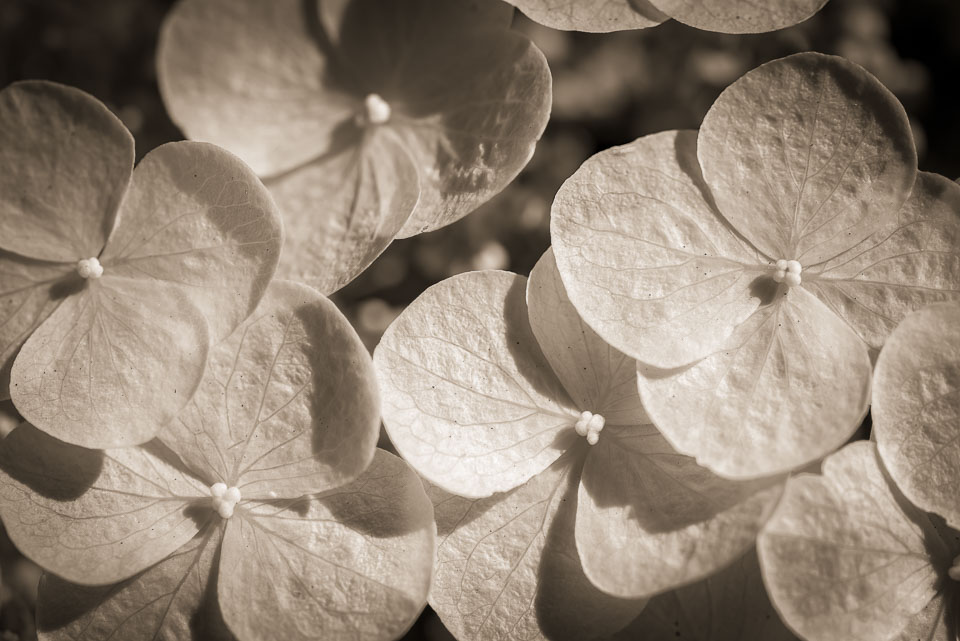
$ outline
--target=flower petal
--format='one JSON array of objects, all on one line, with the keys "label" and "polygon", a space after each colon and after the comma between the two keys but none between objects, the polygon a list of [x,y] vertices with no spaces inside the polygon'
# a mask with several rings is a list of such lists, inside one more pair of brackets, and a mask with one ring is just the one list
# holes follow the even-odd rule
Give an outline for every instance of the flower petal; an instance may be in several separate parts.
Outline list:
[{"label": "flower petal", "polygon": [[207,495],[204,485],[184,472],[167,450],[155,442],[145,446],[102,451],[89,450],[58,441],[27,424],[18,427],[4,440],[0,455],[0,510],[6,530],[19,550],[45,569],[68,580],[89,585],[102,585],[126,579],[173,553],[195,535],[213,512],[190,507],[196,498]]},{"label": "flower petal", "polygon": [[759,538],[758,546],[764,578],[774,605],[786,623],[805,638],[821,641],[873,641],[892,638],[919,615],[942,587],[937,568],[951,559],[948,549],[925,516],[902,499],[884,475],[873,443],[861,441],[852,444],[824,460],[822,477],[806,474],[789,479],[784,497]]},{"label": "flower petal", "polygon": [[39,636],[42,641],[77,641],[81,639],[202,639],[206,641],[236,641],[222,619],[216,599],[216,578],[222,529],[218,524],[211,524],[164,559],[137,575],[118,584],[94,587],[72,584],[52,574],[45,574],[40,581],[37,608]]},{"label": "flower petal", "polygon": [[607,150],[592,157],[561,187],[552,207],[551,236],[559,270],[570,299],[588,324],[615,348],[639,360],[663,368],[684,366],[719,348],[741,322],[756,310],[765,296],[755,282],[766,270],[767,261],[739,237],[715,210],[696,161],[696,134],[689,131],[671,131],[644,137],[628,145]]},{"label": "flower petal", "polygon": [[730,563],[754,544],[755,538],[780,496],[783,487],[778,478],[746,482],[723,479],[696,464],[694,459],[678,454],[651,424],[606,428],[588,454],[580,484],[576,525],[577,545],[586,575],[603,591],[627,598],[645,597],[702,579]]},{"label": "flower petal", "polygon": [[420,194],[420,181],[417,168],[401,141],[391,132],[384,130],[365,135],[356,134],[357,142],[331,154],[266,182],[284,216],[286,235],[278,276],[303,282],[326,294],[334,292],[355,278],[389,245],[416,207]]},{"label": "flower petal", "polygon": [[81,90],[45,81],[26,81],[13,84],[0,91],[0,211],[0,248],[39,260],[72,262],[99,255],[112,228],[117,209],[129,182],[134,160],[134,139],[122,123],[99,101]]},{"label": "flower petal", "polygon": [[336,125],[351,118],[356,105],[340,86],[317,40],[316,26],[304,19],[309,11],[300,0],[274,0],[267,2],[224,0],[188,0],[177,3],[165,19],[158,46],[158,78],[163,99],[171,117],[189,138],[215,143],[237,154],[261,176],[273,175],[299,166],[319,156],[329,147]]},{"label": "flower petal", "polygon": [[727,0],[650,0],[657,8],[682,23],[701,29],[726,33],[757,33],[773,31],[792,26],[808,19],[824,6],[828,0],[776,0],[764,2],[731,2]]},{"label": "flower petal", "polygon": [[88,282],[81,292],[68,296],[24,344],[14,363],[11,375],[11,397],[19,412],[34,425],[61,440],[86,447],[123,447],[148,441],[170,422],[190,399],[203,376],[209,339],[204,318],[179,291],[157,282],[106,275],[99,280]]},{"label": "flower petal", "polygon": [[557,268],[552,249],[548,249],[532,270],[527,285],[527,301],[530,325],[545,356],[577,407],[601,414],[608,425],[629,425],[649,422],[637,391],[636,366],[633,360],[610,346],[585,324],[567,296]]},{"label": "flower petal", "polygon": [[206,143],[177,142],[162,146],[150,152],[139,164],[134,172],[131,187],[122,205],[117,224],[100,259],[107,272],[131,278],[146,278],[164,281],[181,290],[207,317],[213,340],[223,340],[255,308],[276,269],[283,235],[280,216],[271,198],[259,180],[243,162],[228,152]]},{"label": "flower petal", "polygon": [[642,609],[645,601],[621,599],[603,593],[591,584],[581,568],[574,537],[574,523],[577,512],[577,487],[582,458],[571,452],[513,491],[479,500],[465,499],[431,487],[440,538],[436,575],[429,602],[449,630],[460,641],[548,639],[555,641],[585,641],[601,638],[621,628]]},{"label": "flower petal", "polygon": [[368,471],[352,484],[325,494],[284,501],[241,503],[242,509],[228,525],[223,544],[218,590],[223,617],[237,636],[244,639],[390,640],[398,637],[412,624],[426,603],[436,546],[432,507],[417,476],[402,460],[380,449]]},{"label": "flower petal", "polygon": [[805,266],[819,263],[851,248],[893,219],[909,194],[917,174],[916,152],[907,116],[896,98],[864,69],[842,58],[813,53],[801,53],[765,64],[742,77],[723,92],[705,117],[700,131],[698,152],[703,173],[720,210],[737,231],[773,259],[795,259]]},{"label": "flower petal", "polygon": [[879,350],[888,335],[909,311],[943,300],[960,300],[960,185],[936,174],[919,172],[910,197],[901,209],[897,219],[848,251],[821,265],[804,270],[804,285],[846,321],[873,350]]},{"label": "flower petal", "polygon": [[670,17],[657,9],[647,0],[508,0],[534,21],[555,29],[602,33],[631,29],[647,28],[661,23]]},{"label": "flower petal", "polygon": [[856,431],[868,409],[872,366],[865,346],[846,324],[803,287],[794,287],[776,302],[757,311],[720,350],[682,371],[662,372],[639,366],[639,390],[648,415],[679,452],[696,457],[698,463],[727,478],[755,478],[790,471],[821,457],[841,446]]},{"label": "flower petal", "polygon": [[922,509],[941,514],[952,527],[960,527],[960,506],[956,503],[960,489],[960,444],[956,443],[960,421],[960,303],[940,303],[908,315],[890,336],[880,354],[876,367],[872,412],[874,434],[880,454],[891,476],[909,500]]},{"label": "flower petal", "polygon": [[386,431],[397,449],[427,480],[461,496],[481,497],[516,487],[547,467],[578,439],[573,427],[579,415],[546,360],[529,325],[525,296],[526,278],[502,271],[469,272],[446,280],[422,293],[388,328],[373,356],[380,385]]},{"label": "flower petal", "polygon": [[52,263],[33,260],[0,250],[0,399],[9,399],[10,373],[14,360],[22,345],[39,325],[57,308],[72,284],[68,277],[76,268],[75,264]]},{"label": "flower petal", "polygon": [[306,286],[286,281],[274,281],[257,309],[230,338],[212,349],[204,379],[189,405],[160,437],[194,470],[209,481],[239,487],[245,498],[292,498],[337,487],[356,478],[371,462],[379,433],[379,404],[371,360],[359,337],[334,304]]},{"label": "flower petal", "polygon": [[751,547],[749,551],[723,570],[699,582],[656,597],[650,601],[640,616],[609,641],[674,641],[681,639],[688,641],[799,641],[780,620],[769,599],[763,584],[756,549]]}]

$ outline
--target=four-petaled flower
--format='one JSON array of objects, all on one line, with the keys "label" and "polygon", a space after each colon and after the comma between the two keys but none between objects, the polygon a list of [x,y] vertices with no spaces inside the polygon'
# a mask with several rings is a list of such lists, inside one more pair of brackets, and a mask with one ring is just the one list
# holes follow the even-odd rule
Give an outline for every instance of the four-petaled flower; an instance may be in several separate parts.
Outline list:
[{"label": "four-petaled flower", "polygon": [[[518,638],[563,632],[563,638],[593,639],[625,626],[642,608],[642,599],[711,574],[749,550],[781,491],[780,478],[742,482],[722,479],[674,450],[649,422],[639,400],[634,360],[611,348],[583,324],[563,291],[552,253],[547,252],[527,278],[500,271],[473,272],[451,278],[427,290],[402,313],[385,334],[373,357],[383,397],[385,427],[398,452],[433,485],[441,540],[431,605],[459,639],[480,639],[512,632]],[[441,490],[479,501],[447,496]]]},{"label": "four-petaled flower", "polygon": [[133,169],[134,141],[122,123],[99,101],[78,90],[48,82],[30,81],[13,84],[0,92],[0,398],[11,397],[18,411],[37,427],[61,440],[87,447],[118,447],[147,442],[189,401],[202,376],[209,346],[227,336],[253,310],[277,267],[283,232],[275,205],[257,177],[237,157],[207,143],[175,142],[153,150]]},{"label": "four-petaled flower", "polygon": [[61,443],[24,424],[6,437],[0,457],[0,514],[9,535],[21,551],[51,573],[41,583],[38,606],[39,626],[48,639],[230,638],[228,630],[242,640],[297,639],[393,639],[407,629],[425,604],[436,547],[432,507],[416,474],[399,458],[375,448],[379,432],[379,405],[370,356],[349,323],[329,300],[303,285],[276,280],[258,307],[233,335],[211,351],[209,368],[193,400],[160,437],[142,446],[100,451]]},{"label": "four-petaled flower", "polygon": [[896,99],[867,72],[844,59],[816,54],[800,54],[762,65],[727,88],[707,113],[700,131],[662,132],[601,153],[586,162],[562,187],[553,205],[551,233],[559,269],[572,302],[588,324],[614,346],[638,360],[640,395],[653,422],[676,448],[728,478],[751,478],[793,470],[840,447],[856,431],[868,409],[872,365],[870,357],[905,312],[931,302],[960,298],[960,187],[949,179],[916,171],[916,152],[906,115]]}]

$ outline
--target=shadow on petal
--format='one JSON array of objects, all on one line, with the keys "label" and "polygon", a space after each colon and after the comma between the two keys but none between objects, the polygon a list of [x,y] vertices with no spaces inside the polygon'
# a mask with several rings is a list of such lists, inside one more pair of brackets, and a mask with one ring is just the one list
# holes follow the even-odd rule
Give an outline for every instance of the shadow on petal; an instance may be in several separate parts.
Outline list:
[{"label": "shadow on petal", "polygon": [[104,455],[101,450],[88,449],[62,442],[42,432],[30,424],[24,423],[15,429],[4,439],[0,453],[0,469],[12,478],[43,497],[59,501],[69,501],[76,500],[95,484],[103,468]]}]

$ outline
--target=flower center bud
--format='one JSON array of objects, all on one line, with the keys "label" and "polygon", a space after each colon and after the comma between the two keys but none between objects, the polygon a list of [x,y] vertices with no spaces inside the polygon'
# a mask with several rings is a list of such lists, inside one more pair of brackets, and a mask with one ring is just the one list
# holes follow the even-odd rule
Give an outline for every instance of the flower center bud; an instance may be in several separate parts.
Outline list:
[{"label": "flower center bud", "polygon": [[785,283],[789,286],[797,286],[801,284],[801,278],[802,266],[797,260],[791,260],[779,259],[776,264],[776,270],[773,275],[774,280],[778,283]]},{"label": "flower center bud", "polygon": [[225,483],[219,482],[210,487],[210,492],[212,499],[212,504],[214,508],[222,518],[227,519],[233,515],[235,506],[241,500],[241,494],[238,488],[234,486],[228,488]]},{"label": "flower center bud", "polygon": [[580,417],[575,425],[575,429],[578,435],[586,437],[587,442],[591,445],[595,445],[598,441],[600,432],[602,431],[605,424],[605,419],[602,415],[593,413],[589,411],[583,411]]},{"label": "flower center bud", "polygon": [[99,260],[95,257],[91,257],[91,258],[79,260],[77,264],[77,271],[80,276],[85,279],[99,279],[103,274],[104,270]]},{"label": "flower center bud", "polygon": [[373,93],[366,96],[364,100],[364,111],[357,115],[357,122],[360,126],[375,125],[380,125],[385,123],[390,119],[392,112],[390,105],[378,94]]}]

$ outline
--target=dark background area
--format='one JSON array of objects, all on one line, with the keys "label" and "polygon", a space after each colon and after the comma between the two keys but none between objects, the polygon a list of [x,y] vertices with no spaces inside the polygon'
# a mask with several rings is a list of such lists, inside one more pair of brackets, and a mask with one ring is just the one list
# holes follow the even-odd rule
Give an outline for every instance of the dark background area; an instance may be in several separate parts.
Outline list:
[{"label": "dark background area", "polygon": [[[554,116],[529,166],[509,188],[475,213],[445,229],[395,243],[363,275],[333,297],[371,349],[396,315],[429,285],[465,270],[496,268],[527,274],[549,243],[549,207],[560,184],[592,153],[665,129],[696,128],[718,94],[735,79],[763,62],[808,49],[845,56],[872,71],[902,102],[910,116],[918,146],[920,169],[960,177],[960,4],[952,0],[831,0],[819,14],[802,25],[771,34],[733,36],[697,31],[672,21],[653,29],[600,35],[557,32],[535,24],[518,14],[515,26],[530,36],[547,55],[554,77]],[[19,79],[47,79],[79,87],[100,99],[116,112],[136,137],[138,159],[159,144],[183,138],[164,111],[158,92],[153,62],[157,31],[172,0],[0,0],[0,88]],[[36,638],[32,622],[39,569],[17,553],[5,536],[0,536],[0,641]],[[406,639],[440,641],[451,638],[428,608]]]}]

